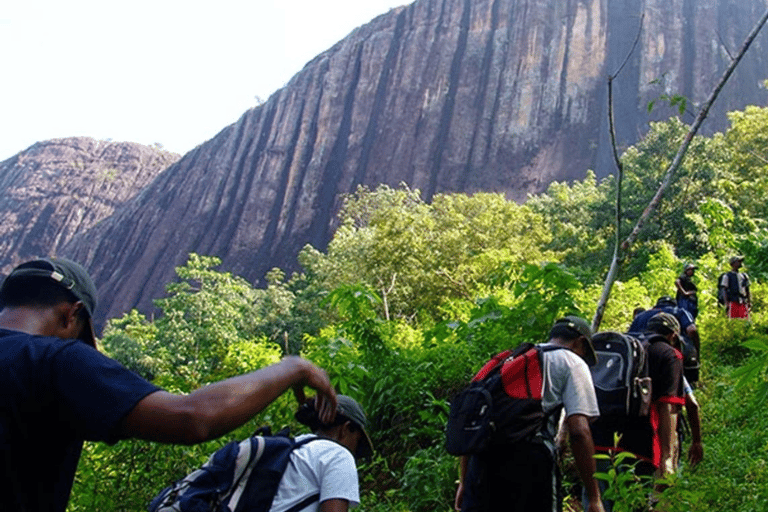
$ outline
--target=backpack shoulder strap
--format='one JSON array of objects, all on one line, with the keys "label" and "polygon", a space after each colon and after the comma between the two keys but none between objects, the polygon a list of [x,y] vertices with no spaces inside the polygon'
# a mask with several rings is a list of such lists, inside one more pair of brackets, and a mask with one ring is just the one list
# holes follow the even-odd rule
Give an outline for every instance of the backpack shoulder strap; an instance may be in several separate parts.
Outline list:
[{"label": "backpack shoulder strap", "polygon": [[300,502],[286,510],[286,512],[298,512],[302,510],[308,506],[316,501],[318,501],[320,497],[320,493],[316,493],[309,496]]},{"label": "backpack shoulder strap", "polygon": [[539,346],[529,342],[523,342],[514,349],[511,353],[512,357],[516,357],[527,352],[532,349],[539,347]]},{"label": "backpack shoulder strap", "polygon": [[290,454],[295,450],[308,443],[321,438],[315,436],[296,441],[293,437],[286,435],[274,436],[253,436],[249,440],[256,449],[256,454],[248,465],[247,471],[241,476],[232,488],[230,495],[227,499],[228,506],[236,512],[241,512],[253,510],[268,510],[276,492],[281,478],[289,462]]},{"label": "backpack shoulder strap", "polygon": [[[286,510],[286,512],[299,512],[311,504],[319,500],[321,494],[318,492],[307,497],[303,500],[295,505]],[[321,436],[315,436],[306,438],[294,443],[293,451],[311,442],[321,440],[327,440],[337,442],[337,441]]]}]

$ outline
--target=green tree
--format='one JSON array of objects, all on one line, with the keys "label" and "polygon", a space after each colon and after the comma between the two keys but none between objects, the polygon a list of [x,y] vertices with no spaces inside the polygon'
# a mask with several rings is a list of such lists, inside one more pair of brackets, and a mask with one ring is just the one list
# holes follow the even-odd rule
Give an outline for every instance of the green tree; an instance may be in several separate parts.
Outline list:
[{"label": "green tree", "polygon": [[590,279],[604,272],[611,255],[610,241],[614,232],[612,208],[612,191],[615,187],[612,176],[598,182],[594,173],[591,169],[583,180],[570,183],[552,182],[545,193],[529,197],[526,203],[533,211],[546,219],[551,235],[551,241],[546,248],[561,254],[562,262],[583,278]]},{"label": "green tree", "polygon": [[341,214],[341,224],[325,254],[308,247],[303,251],[300,260],[308,275],[324,281],[323,287],[328,291],[346,283],[359,283],[375,290],[381,299],[382,317],[387,318],[401,318],[410,322],[445,317],[443,309],[452,299],[472,300],[489,292],[487,276],[503,262],[541,261],[549,254],[541,249],[550,239],[541,216],[496,194],[452,194],[436,195],[431,204],[424,203],[417,191],[380,186],[374,193],[362,187],[346,199]]}]

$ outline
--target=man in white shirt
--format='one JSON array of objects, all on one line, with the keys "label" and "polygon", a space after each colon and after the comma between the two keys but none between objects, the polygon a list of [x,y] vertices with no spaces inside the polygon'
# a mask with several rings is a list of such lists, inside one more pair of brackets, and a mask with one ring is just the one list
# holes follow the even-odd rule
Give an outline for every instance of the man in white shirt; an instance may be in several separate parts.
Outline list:
[{"label": "man in white shirt", "polygon": [[313,429],[314,433],[298,436],[297,441],[309,438],[318,438],[293,450],[269,512],[346,512],[360,503],[357,470],[355,461],[369,457],[372,453],[372,443],[366,431],[367,421],[361,406],[353,399],[344,395],[337,395],[338,404],[336,419],[331,425],[323,425],[319,420],[313,404],[309,403],[302,407],[296,416],[297,420]]}]

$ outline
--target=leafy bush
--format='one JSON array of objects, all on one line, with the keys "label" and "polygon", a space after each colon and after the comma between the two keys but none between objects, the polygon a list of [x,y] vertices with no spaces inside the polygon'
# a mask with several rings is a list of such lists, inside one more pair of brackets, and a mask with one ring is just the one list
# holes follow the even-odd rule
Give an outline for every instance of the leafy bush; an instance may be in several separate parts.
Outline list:
[{"label": "leafy bush", "polygon": [[402,481],[402,496],[409,505],[409,510],[415,512],[438,511],[451,511],[457,480],[457,458],[447,454],[441,445],[418,450],[408,459],[404,469]]},{"label": "leafy bush", "polygon": [[602,495],[603,499],[613,503],[613,512],[631,512],[642,509],[647,506],[649,490],[652,486],[652,477],[642,476],[635,473],[636,460],[630,452],[621,452],[610,455],[598,454],[594,457],[599,461],[604,461],[608,463],[605,472],[598,471],[595,475],[596,479],[605,482],[606,487]]},{"label": "leafy bush", "polygon": [[724,315],[704,319],[699,322],[698,327],[702,335],[702,349],[701,360],[716,361],[721,364],[728,365],[736,365],[742,363],[750,353],[749,349],[745,347],[744,343],[755,335],[756,329],[753,323],[745,321],[728,319]]},{"label": "leafy bush", "polygon": [[702,427],[705,451],[704,460],[693,469],[684,465],[680,480],[664,494],[664,504],[672,510],[680,510],[673,507],[680,503],[690,503],[690,508],[681,510],[727,510],[734,512],[752,512],[764,509],[768,499],[768,447],[764,434],[768,427],[768,411],[764,406],[754,407],[750,399],[755,393],[755,386],[743,388],[739,393],[734,393],[735,378],[731,375],[733,367],[716,364],[707,364],[707,380],[696,393],[701,405]]}]

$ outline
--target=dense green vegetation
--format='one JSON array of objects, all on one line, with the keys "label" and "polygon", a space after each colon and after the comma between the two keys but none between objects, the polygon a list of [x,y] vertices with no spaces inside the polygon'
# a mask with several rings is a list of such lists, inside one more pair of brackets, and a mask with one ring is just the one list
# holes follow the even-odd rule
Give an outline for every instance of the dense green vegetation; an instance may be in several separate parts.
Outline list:
[{"label": "dense green vegetation", "polygon": [[[612,252],[615,179],[598,180],[590,173],[580,183],[553,183],[546,192],[519,206],[496,194],[438,194],[429,205],[408,187],[361,189],[346,199],[336,235],[325,252],[307,246],[299,256],[303,271],[289,277],[276,268],[268,277],[268,287],[258,290],[239,277],[216,270],[218,259],[194,254],[178,271],[179,281],[168,285],[168,296],[156,302],[162,313],[151,320],[134,311],[109,323],[103,337],[103,349],[134,370],[169,390],[180,392],[275,362],[283,353],[299,353],[327,369],[339,391],[357,398],[368,412],[377,455],[359,470],[363,489],[362,511],[452,511],[458,462],[441,448],[448,398],[494,353],[523,341],[542,341],[555,318],[571,312],[592,318]],[[702,385],[697,394],[702,406],[705,461],[693,469],[684,466],[677,483],[665,494],[666,510],[760,510],[768,498],[768,445],[761,434],[768,428],[768,414],[751,399],[766,396],[765,370],[768,365],[768,317],[765,313],[768,270],[768,204],[768,109],[752,107],[731,115],[732,129],[712,137],[697,137],[660,208],[631,251],[612,290],[601,328],[624,330],[635,306],[650,307],[659,295],[674,294],[674,280],[686,261],[696,261],[702,311],[698,322],[702,337]],[[296,402],[288,393],[249,424],[224,439],[192,447],[168,446],[127,440],[114,446],[87,444],[80,466],[69,510],[144,510],[149,499],[165,485],[191,471],[227,440],[245,437],[262,424],[301,430],[292,417]],[[686,128],[676,119],[654,125],[642,142],[624,152],[624,234],[632,226],[651,197]],[[714,301],[714,281],[734,253],[743,253],[753,282],[754,309],[750,322],[724,320]],[[567,481],[576,482],[566,466]]]}]

